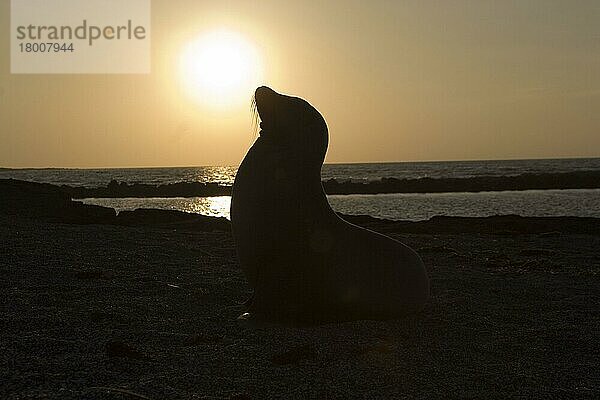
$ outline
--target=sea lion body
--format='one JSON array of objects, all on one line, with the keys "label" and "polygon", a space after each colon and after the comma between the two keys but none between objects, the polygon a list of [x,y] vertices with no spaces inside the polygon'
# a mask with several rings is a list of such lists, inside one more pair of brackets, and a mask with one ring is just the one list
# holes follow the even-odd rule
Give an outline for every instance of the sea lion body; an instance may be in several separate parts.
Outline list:
[{"label": "sea lion body", "polygon": [[232,227],[240,264],[254,292],[250,312],[257,319],[281,321],[323,321],[396,318],[421,309],[429,296],[429,282],[421,259],[413,250],[393,239],[346,222],[331,209],[321,184],[320,172],[327,147],[328,137],[326,124],[320,113],[304,100],[279,94],[265,87],[256,90],[255,99],[261,122],[261,135],[251,147],[239,168],[234,183],[231,208]]}]

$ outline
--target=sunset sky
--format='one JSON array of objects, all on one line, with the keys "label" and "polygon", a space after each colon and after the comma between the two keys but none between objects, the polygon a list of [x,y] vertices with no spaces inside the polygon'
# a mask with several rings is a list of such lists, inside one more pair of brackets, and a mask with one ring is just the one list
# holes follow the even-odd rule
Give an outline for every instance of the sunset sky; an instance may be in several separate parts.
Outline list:
[{"label": "sunset sky", "polygon": [[[152,0],[152,73],[145,75],[10,75],[10,0],[0,0],[0,154],[0,167],[100,167],[237,165],[254,139],[250,106],[252,88],[263,83],[278,91],[303,97],[321,111],[329,125],[330,144],[326,162],[365,162],[572,157],[600,157],[600,4],[599,0],[556,1],[552,0],[326,1],[246,1]],[[190,72],[181,66],[182,56],[191,43],[214,32],[231,32],[244,43],[254,58],[254,75],[219,104],[212,104],[206,88],[195,87]]]}]

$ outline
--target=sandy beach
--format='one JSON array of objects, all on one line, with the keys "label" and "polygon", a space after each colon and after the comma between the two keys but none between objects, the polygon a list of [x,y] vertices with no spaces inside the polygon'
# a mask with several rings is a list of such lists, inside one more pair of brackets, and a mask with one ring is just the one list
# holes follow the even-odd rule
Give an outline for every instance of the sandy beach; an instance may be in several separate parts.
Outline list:
[{"label": "sandy beach", "polygon": [[0,252],[2,275],[2,357],[0,397],[10,399],[43,398],[103,399],[134,398],[165,399],[357,398],[595,398],[600,391],[597,369],[600,292],[600,235],[588,228],[529,233],[464,228],[465,233],[451,232],[446,223],[426,222],[402,229],[402,224],[365,219],[363,224],[399,239],[419,251],[431,276],[432,297],[422,314],[396,321],[362,321],[307,327],[253,327],[236,320],[250,292],[237,263],[231,235],[225,231],[207,232],[149,226],[73,225],[2,215],[0,219]]}]

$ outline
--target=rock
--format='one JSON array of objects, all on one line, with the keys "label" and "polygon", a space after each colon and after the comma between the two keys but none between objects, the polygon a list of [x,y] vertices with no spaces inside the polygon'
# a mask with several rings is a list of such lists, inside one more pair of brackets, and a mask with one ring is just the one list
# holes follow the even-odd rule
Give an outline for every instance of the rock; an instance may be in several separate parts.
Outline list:
[{"label": "rock", "polygon": [[600,188],[600,171],[581,171],[558,173],[529,173],[513,176],[483,176],[463,178],[432,178],[428,177],[413,179],[384,178],[366,183],[347,181],[338,181],[333,178],[322,182],[326,194],[365,194],[388,193],[429,193],[452,192],[470,192],[491,191],[543,189],[585,189]]},{"label": "rock", "polygon": [[397,233],[414,233],[418,234],[437,233],[473,233],[503,235],[542,234],[549,232],[553,235],[568,234],[583,234],[600,235],[600,218],[586,217],[524,217],[516,215],[501,215],[485,217],[461,217],[435,216],[426,221],[392,221],[379,219],[363,215],[346,215],[338,214],[343,218],[352,223],[381,231],[389,231]]},{"label": "rock", "polygon": [[58,222],[85,224],[112,223],[116,214],[115,209],[92,205],[86,205],[80,202],[72,201],[69,195],[59,187],[48,184],[29,182],[12,179],[1,179],[0,184],[0,213],[11,215],[18,215],[43,219]]}]

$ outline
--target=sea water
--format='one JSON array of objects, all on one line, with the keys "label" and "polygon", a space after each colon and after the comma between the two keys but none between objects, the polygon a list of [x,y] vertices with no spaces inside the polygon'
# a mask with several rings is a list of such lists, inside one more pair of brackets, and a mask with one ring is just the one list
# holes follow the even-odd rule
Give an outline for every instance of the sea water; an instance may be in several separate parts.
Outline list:
[{"label": "sea water", "polygon": [[[397,220],[423,220],[435,215],[476,216],[515,214],[526,216],[577,216],[600,217],[600,189],[570,189],[566,190],[539,190],[463,193],[417,193],[362,195],[355,194],[327,196],[334,210],[347,214],[366,214],[376,217]],[[482,176],[512,176],[527,173],[552,173],[600,170],[600,158],[566,159],[423,162],[345,164],[324,164],[321,179],[335,179],[343,181],[367,182],[384,178],[413,179],[426,177],[435,178],[466,178]],[[131,183],[141,183],[157,185],[181,182],[194,182],[232,184],[237,170],[236,166],[207,166],[201,167],[83,169],[0,169],[0,178],[11,178],[62,185],[93,187],[104,186],[113,180]],[[229,217],[230,196],[212,197],[168,198],[131,198],[83,199],[85,203],[112,207],[119,211],[140,208],[154,208],[178,210],[214,216]]]}]

